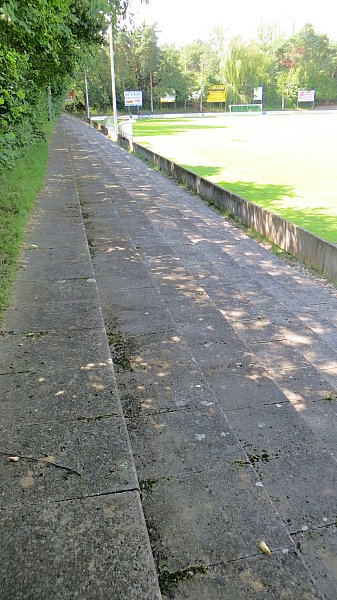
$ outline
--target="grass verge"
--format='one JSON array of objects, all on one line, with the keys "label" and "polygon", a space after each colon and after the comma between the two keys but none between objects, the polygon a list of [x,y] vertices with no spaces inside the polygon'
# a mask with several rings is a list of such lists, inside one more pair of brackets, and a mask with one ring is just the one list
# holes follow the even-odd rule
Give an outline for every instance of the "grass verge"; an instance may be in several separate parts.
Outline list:
[{"label": "grass verge", "polygon": [[46,140],[38,142],[29,148],[24,156],[17,160],[11,170],[5,172],[0,178],[0,300],[0,320],[4,310],[9,304],[13,282],[25,226],[30,214],[34,201],[42,186],[45,172],[48,154],[48,142],[54,126],[56,122],[50,122],[46,128]]}]

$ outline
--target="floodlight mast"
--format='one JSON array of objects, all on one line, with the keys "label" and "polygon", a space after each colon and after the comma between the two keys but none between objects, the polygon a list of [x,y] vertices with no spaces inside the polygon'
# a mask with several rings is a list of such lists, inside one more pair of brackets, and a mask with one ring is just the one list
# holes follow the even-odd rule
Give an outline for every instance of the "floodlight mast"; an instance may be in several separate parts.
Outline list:
[{"label": "floodlight mast", "polygon": [[116,97],[115,74],[114,63],[113,40],[113,35],[112,20],[112,16],[110,19],[109,31],[110,45],[110,52],[111,74],[111,83],[112,93],[113,113],[114,125],[115,135],[118,136],[117,125],[117,106]]}]

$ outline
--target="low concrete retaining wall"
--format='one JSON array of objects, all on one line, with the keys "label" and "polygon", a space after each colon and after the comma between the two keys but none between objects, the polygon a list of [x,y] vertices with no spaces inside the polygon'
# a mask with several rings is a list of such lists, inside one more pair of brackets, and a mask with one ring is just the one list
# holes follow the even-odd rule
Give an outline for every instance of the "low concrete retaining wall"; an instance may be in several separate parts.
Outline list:
[{"label": "low concrete retaining wall", "polygon": [[[337,282],[337,245],[332,244],[294,224],[270,212],[264,208],[244,199],[201,177],[138,144],[133,142],[133,152],[139,157],[148,161],[153,164],[159,169],[169,174],[220,209],[224,210],[236,217],[245,225],[258,232],[270,241],[301,261],[324,275],[333,282]],[[128,139],[119,136],[118,141],[125,149],[130,149],[130,144]]]},{"label": "low concrete retaining wall", "polygon": [[[337,282],[337,246],[270,212],[262,207],[244,199],[221,187],[195,174],[171,161],[124,137],[118,135],[118,141],[124,149],[133,151],[135,155],[146,160],[170,175],[213,204],[218,208],[225,211],[238,218],[245,225],[255,230],[267,239],[298,259],[305,264],[323,274],[331,281]],[[89,119],[90,124],[106,135],[110,134],[108,129]]]}]

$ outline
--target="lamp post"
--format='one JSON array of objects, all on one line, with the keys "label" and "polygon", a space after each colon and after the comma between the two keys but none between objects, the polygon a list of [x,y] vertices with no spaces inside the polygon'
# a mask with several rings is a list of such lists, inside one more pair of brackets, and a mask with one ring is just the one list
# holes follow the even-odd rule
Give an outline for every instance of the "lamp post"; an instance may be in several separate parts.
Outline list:
[{"label": "lamp post", "polygon": [[114,62],[113,43],[113,38],[112,19],[110,19],[109,31],[110,45],[110,52],[111,74],[111,83],[112,93],[113,111],[114,127],[116,136],[118,135],[117,126],[117,104],[116,99],[115,76]]},{"label": "lamp post", "polygon": [[86,103],[86,107],[87,117],[88,121],[90,118],[89,99],[88,90],[87,73],[86,70],[84,73],[85,81]]}]

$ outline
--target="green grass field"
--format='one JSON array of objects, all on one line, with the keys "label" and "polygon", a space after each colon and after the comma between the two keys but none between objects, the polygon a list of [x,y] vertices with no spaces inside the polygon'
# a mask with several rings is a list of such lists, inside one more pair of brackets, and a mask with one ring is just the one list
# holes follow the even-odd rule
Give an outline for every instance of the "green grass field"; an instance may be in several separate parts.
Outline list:
[{"label": "green grass field", "polygon": [[221,117],[188,118],[160,120],[139,120],[134,125],[134,140],[196,173],[229,190],[270,210],[333,243],[337,242],[337,112],[326,113],[304,113],[260,116],[236,115]]}]

